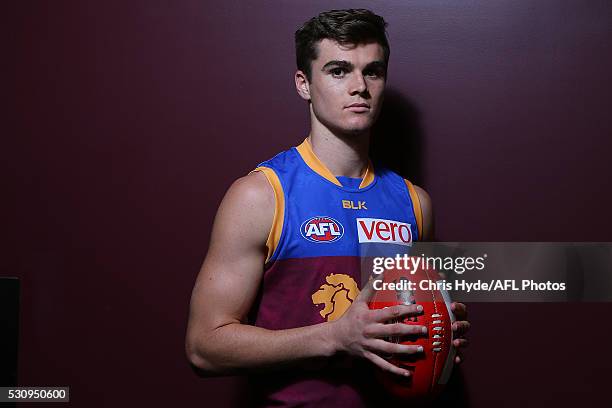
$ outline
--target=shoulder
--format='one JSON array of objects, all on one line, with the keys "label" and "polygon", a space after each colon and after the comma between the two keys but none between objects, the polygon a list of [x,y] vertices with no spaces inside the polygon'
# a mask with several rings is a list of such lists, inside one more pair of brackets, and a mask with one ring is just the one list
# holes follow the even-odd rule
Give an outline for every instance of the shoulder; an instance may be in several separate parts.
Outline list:
[{"label": "shoulder", "polygon": [[227,191],[219,207],[212,232],[218,237],[227,237],[233,240],[247,241],[255,245],[265,244],[274,215],[274,207],[275,199],[273,189],[264,174],[260,172],[253,172],[234,181]]},{"label": "shoulder", "polygon": [[429,194],[422,188],[420,186],[414,185],[414,188],[417,194],[422,213],[423,225],[422,240],[427,241],[433,240],[434,233],[433,222],[433,211],[431,198]]},{"label": "shoulder", "polygon": [[425,212],[425,209],[431,210],[431,198],[429,194],[421,187],[417,185],[414,185],[414,187],[418,196],[422,210]]},{"label": "shoulder", "polygon": [[260,171],[255,171],[234,181],[228,190],[223,200],[231,202],[238,202],[243,204],[247,204],[251,207],[258,208],[274,203],[274,193],[273,189],[264,173]]}]

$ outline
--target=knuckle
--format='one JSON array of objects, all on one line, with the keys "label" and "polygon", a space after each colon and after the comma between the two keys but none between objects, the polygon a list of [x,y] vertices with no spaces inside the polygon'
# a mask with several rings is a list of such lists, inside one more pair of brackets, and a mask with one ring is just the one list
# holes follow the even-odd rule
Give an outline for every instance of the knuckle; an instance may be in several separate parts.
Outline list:
[{"label": "knuckle", "polygon": [[388,362],[387,370],[388,372],[393,373],[397,373],[397,368],[393,365],[389,363]]},{"label": "knuckle", "polygon": [[413,346],[398,344],[394,344],[392,348],[394,353],[413,353]]},{"label": "knuckle", "polygon": [[368,317],[373,321],[379,321],[384,320],[388,312],[387,309],[379,309],[375,310],[371,310],[371,313],[368,313]]},{"label": "knuckle", "polygon": [[414,354],[418,352],[419,351],[419,347],[418,346],[410,345],[407,345],[403,346],[404,353],[410,354]]},{"label": "knuckle", "polygon": [[425,326],[413,325],[405,325],[407,326],[406,331],[407,334],[417,334],[422,333],[423,327]]},{"label": "knuckle", "polygon": [[391,363],[387,362],[389,361],[381,360],[383,361],[380,361],[379,365],[384,371],[391,372],[395,372],[397,368],[396,367],[396,366]]},{"label": "knuckle", "polygon": [[356,319],[361,322],[367,322],[371,320],[371,312],[373,311],[365,310],[357,310],[355,313]]},{"label": "knuckle", "polygon": [[380,345],[379,350],[387,354],[391,354],[394,353],[394,346],[396,346],[396,344],[390,343],[386,341],[383,341]]},{"label": "knuckle", "polygon": [[363,336],[367,338],[371,338],[376,336],[376,333],[374,328],[370,326],[366,326],[363,331]]},{"label": "knuckle", "polygon": [[411,347],[412,353],[420,353],[424,352],[424,347],[419,345],[420,346],[414,345],[413,345],[409,347]]},{"label": "knuckle", "polygon": [[404,334],[403,324],[399,323],[397,323],[390,326],[389,334],[394,336],[398,336],[399,335]]},{"label": "knuckle", "polygon": [[401,346],[398,344],[391,343],[385,348],[387,348],[387,352],[391,354],[396,354],[401,352]]},{"label": "knuckle", "polygon": [[466,321],[459,321],[461,322],[457,322],[457,330],[464,332],[470,329],[470,323]]}]

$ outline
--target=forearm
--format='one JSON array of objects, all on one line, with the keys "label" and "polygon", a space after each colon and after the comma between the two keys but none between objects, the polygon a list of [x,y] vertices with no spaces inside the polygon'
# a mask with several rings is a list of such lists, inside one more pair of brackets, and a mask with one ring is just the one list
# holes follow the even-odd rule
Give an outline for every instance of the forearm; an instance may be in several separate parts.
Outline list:
[{"label": "forearm", "polygon": [[231,323],[206,333],[192,335],[188,343],[188,356],[192,364],[199,368],[209,375],[225,375],[256,371],[264,371],[278,369],[284,367],[302,364],[321,358],[330,357],[337,352],[338,347],[333,338],[333,323],[326,323],[285,330],[271,330],[239,323]]}]

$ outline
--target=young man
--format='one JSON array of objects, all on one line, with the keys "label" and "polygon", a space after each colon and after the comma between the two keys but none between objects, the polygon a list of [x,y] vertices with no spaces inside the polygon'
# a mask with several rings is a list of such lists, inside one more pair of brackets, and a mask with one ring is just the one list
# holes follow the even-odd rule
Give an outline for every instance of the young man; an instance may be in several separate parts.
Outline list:
[{"label": "young man", "polygon": [[[409,372],[388,362],[384,355],[423,353],[420,347],[389,342],[383,339],[391,335],[426,335],[423,326],[385,323],[394,318],[420,314],[417,305],[402,305],[380,310],[369,310],[367,301],[372,292],[371,286],[361,292],[360,255],[359,220],[370,219],[393,220],[400,226],[392,238],[406,242],[431,239],[433,231],[430,199],[425,191],[386,169],[374,167],[368,159],[370,131],[381,109],[389,52],[384,19],[366,10],[342,10],[323,13],[309,21],[296,32],[297,69],[295,82],[298,95],[309,103],[311,128],[308,138],[299,146],[276,156],[233,184],[222,201],[214,223],[210,247],[193,291],[185,350],[192,365],[209,375],[256,373],[263,405],[286,406],[361,406],[367,404],[367,391],[375,382],[374,366],[399,376],[410,376]],[[468,329],[464,305],[454,304],[453,309],[458,320],[453,327],[459,336]],[[455,347],[465,346],[465,339],[455,339]]]}]

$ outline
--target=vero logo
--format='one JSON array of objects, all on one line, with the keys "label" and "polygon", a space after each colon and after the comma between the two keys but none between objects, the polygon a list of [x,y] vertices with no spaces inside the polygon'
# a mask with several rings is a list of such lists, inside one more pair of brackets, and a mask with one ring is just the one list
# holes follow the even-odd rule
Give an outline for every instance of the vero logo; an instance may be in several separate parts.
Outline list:
[{"label": "vero logo", "polygon": [[409,224],[397,221],[380,219],[366,218],[356,218],[357,224],[359,243],[385,243],[412,246],[412,234]]},{"label": "vero logo", "polygon": [[324,216],[315,216],[303,222],[300,228],[301,235],[310,242],[321,243],[330,243],[338,240],[344,235],[344,229],[341,223],[330,217]]}]

